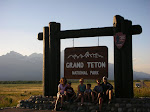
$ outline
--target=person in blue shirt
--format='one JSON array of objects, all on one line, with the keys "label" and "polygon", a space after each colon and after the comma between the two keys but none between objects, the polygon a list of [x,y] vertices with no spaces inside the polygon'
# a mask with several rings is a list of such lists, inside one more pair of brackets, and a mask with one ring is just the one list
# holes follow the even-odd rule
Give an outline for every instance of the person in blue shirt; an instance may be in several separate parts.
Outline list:
[{"label": "person in blue shirt", "polygon": [[101,81],[100,79],[96,79],[97,86],[94,87],[92,94],[92,101],[93,103],[96,98],[96,102],[94,103],[97,103],[98,101],[99,105],[99,111],[101,111],[103,99],[102,97],[103,95],[103,89],[101,83],[100,85]]},{"label": "person in blue shirt", "polygon": [[103,97],[104,101],[106,101],[107,102],[108,100],[108,104],[112,102],[111,101],[113,94],[113,86],[107,81],[107,77],[104,76],[103,79],[102,88],[103,86]]},{"label": "person in blue shirt", "polygon": [[79,80],[80,84],[78,87],[78,91],[77,98],[74,102],[79,101],[77,100],[81,99],[81,107],[83,105],[84,99],[84,92],[86,89],[86,85],[82,83],[84,83],[84,79],[82,78]]},{"label": "person in blue shirt", "polygon": [[92,92],[91,88],[91,84],[87,84],[87,88],[84,93],[84,97],[86,101],[88,98],[89,103],[91,100],[91,96]]}]

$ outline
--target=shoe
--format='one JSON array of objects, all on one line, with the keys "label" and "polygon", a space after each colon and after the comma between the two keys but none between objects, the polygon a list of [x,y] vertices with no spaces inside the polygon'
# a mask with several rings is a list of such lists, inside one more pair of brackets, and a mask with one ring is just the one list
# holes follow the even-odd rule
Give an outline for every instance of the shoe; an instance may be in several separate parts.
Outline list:
[{"label": "shoe", "polygon": [[95,101],[94,104],[97,104],[99,102]]},{"label": "shoe", "polygon": [[68,103],[70,101],[65,101],[65,103]]},{"label": "shoe", "polygon": [[112,102],[113,101],[108,101],[108,104],[111,104]]},{"label": "shoe", "polygon": [[56,108],[54,108],[54,111],[58,111],[58,109]]},{"label": "shoe", "polygon": [[64,109],[61,107],[58,109],[61,111]]},{"label": "shoe", "polygon": [[73,100],[69,100],[69,103],[73,103]]}]

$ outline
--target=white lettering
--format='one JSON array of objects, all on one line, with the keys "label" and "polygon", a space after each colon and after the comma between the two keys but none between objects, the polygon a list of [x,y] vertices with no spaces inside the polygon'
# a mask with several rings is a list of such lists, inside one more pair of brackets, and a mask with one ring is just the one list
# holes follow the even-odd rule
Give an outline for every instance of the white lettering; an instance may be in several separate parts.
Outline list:
[{"label": "white lettering", "polygon": [[66,68],[83,68],[84,67],[84,63],[82,62],[77,62],[71,63],[73,62],[67,62],[66,64]]},{"label": "white lettering", "polygon": [[99,71],[90,71],[90,75],[99,75]]},{"label": "white lettering", "polygon": [[72,71],[72,75],[88,75],[87,71]]},{"label": "white lettering", "polygon": [[105,68],[106,67],[106,63],[104,62],[102,62],[102,68]]},{"label": "white lettering", "polygon": [[106,63],[104,62],[87,62],[88,66],[88,68],[105,68],[106,67]]}]

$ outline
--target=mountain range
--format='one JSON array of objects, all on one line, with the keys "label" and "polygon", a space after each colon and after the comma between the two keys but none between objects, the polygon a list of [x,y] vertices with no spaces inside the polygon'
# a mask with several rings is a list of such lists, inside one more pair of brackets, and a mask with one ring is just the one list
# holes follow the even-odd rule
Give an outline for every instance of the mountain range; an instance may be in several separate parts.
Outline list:
[{"label": "mountain range", "polygon": [[[28,56],[24,56],[21,54],[14,51],[12,51],[4,55],[0,56],[0,81],[8,81],[25,80],[42,80],[42,74],[43,58],[43,54],[39,53],[40,54],[34,53]],[[134,80],[150,80],[150,74],[149,74],[142,72],[137,72],[135,71],[133,72],[134,76]],[[109,64],[109,74],[108,78],[111,80],[115,79],[114,78],[114,65],[110,63]],[[64,53],[62,50],[61,55],[61,78],[64,74]]]}]

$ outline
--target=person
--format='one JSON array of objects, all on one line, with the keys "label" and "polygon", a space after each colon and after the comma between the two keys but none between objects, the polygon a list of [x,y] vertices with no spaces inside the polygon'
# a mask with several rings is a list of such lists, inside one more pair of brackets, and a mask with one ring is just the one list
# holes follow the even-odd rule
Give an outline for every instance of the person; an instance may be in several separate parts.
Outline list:
[{"label": "person", "polygon": [[63,102],[65,94],[64,93],[65,89],[67,86],[67,82],[66,77],[65,79],[64,77],[60,79],[60,84],[58,86],[58,90],[57,97],[54,110],[57,110],[57,104],[60,99],[61,101],[60,111],[61,109],[62,111]]},{"label": "person", "polygon": [[99,111],[101,111],[102,107],[103,98],[102,100],[103,93],[103,89],[101,83],[100,85],[101,81],[100,79],[96,79],[97,84],[98,85],[94,87],[92,94],[92,101],[93,103],[96,97],[96,102],[94,103],[97,103],[98,101],[99,105]]},{"label": "person", "polygon": [[87,88],[84,93],[84,96],[86,100],[87,98],[90,103],[91,100],[91,96],[92,92],[91,88],[91,84],[87,84]]},{"label": "person", "polygon": [[108,104],[112,102],[111,101],[113,94],[113,86],[107,81],[107,77],[104,76],[103,79],[102,88],[103,86],[103,94],[104,92],[103,97],[104,101],[108,101]]},{"label": "person", "polygon": [[84,99],[84,92],[86,89],[86,85],[82,83],[84,83],[84,79],[82,78],[79,80],[80,84],[78,87],[78,91],[77,98],[75,101],[75,102],[79,100],[80,98],[81,100],[81,107],[83,105]]},{"label": "person", "polygon": [[72,102],[74,97],[75,97],[75,93],[72,87],[71,86],[71,82],[68,82],[66,89],[65,87],[65,92],[66,100],[70,102]]}]

